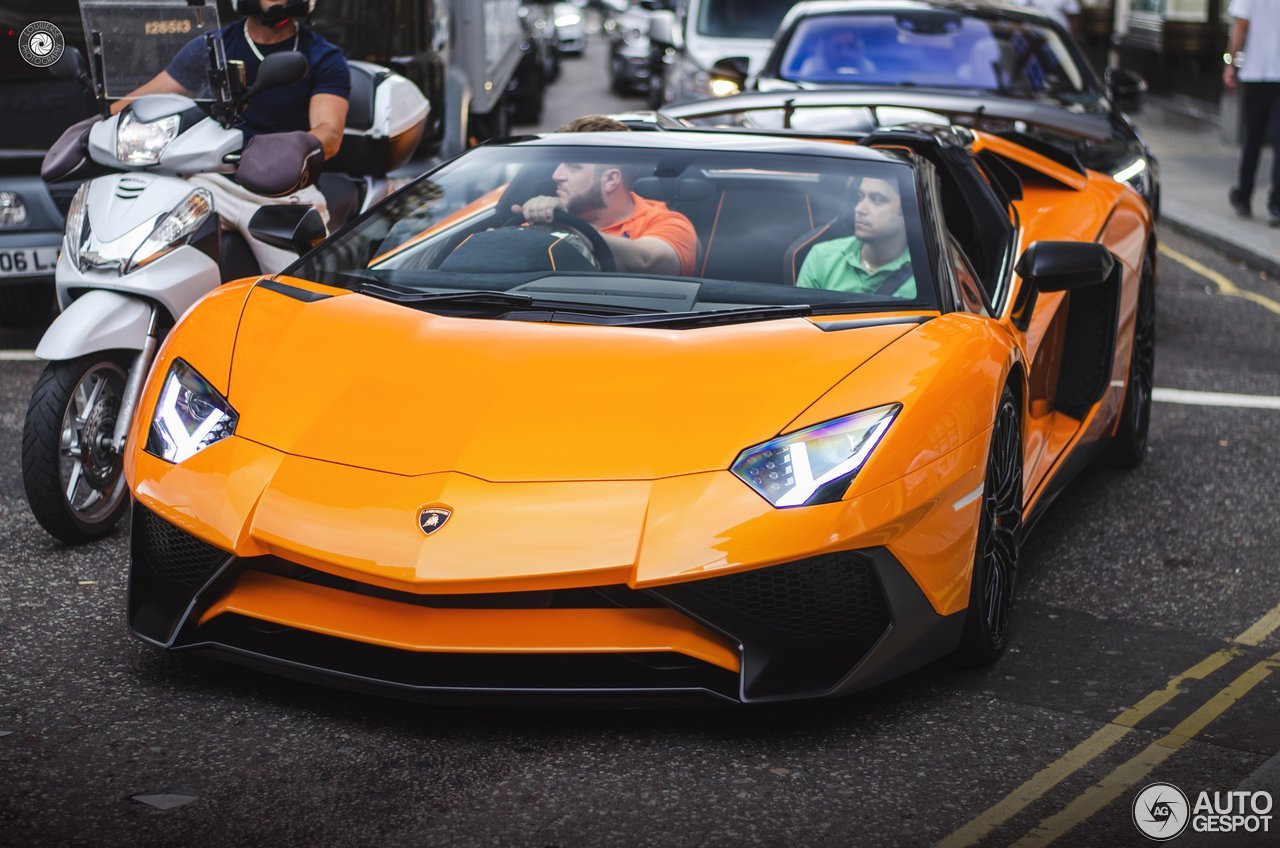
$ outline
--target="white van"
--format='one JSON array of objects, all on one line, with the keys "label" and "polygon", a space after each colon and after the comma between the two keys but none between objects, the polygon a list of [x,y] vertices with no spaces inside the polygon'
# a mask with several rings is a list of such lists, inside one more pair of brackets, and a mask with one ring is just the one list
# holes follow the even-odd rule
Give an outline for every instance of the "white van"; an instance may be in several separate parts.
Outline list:
[{"label": "white van", "polygon": [[660,104],[655,96],[651,105],[677,104],[737,93],[737,87],[723,80],[713,80],[712,71],[717,62],[728,61],[747,75],[757,72],[770,53],[775,33],[784,16],[794,4],[793,0],[677,0],[675,11],[656,11],[650,23],[650,43],[663,50],[659,66],[653,70],[662,78]]}]

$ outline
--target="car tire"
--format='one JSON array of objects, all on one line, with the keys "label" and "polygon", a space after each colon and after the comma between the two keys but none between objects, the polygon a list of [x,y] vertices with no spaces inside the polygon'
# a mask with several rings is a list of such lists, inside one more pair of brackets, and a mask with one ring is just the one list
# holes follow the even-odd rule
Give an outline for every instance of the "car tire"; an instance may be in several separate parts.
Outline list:
[{"label": "car tire", "polygon": [[112,351],[92,354],[69,361],[50,361],[35,386],[25,420],[22,445],[22,472],[25,492],[34,517],[47,532],[68,545],[80,544],[103,538],[112,531],[128,506],[129,498],[123,472],[123,457],[109,450],[101,440],[111,438],[127,378],[129,352]]},{"label": "car tire", "polygon": [[653,71],[649,79],[649,86],[647,94],[647,105],[649,109],[657,111],[664,105],[664,90],[665,82],[664,75],[657,71]]},{"label": "car tire", "polygon": [[632,92],[632,87],[626,80],[622,68],[622,63],[620,59],[615,57],[611,62],[610,67],[610,81],[611,91],[616,95],[622,97],[629,96]]},{"label": "car tire", "polygon": [[969,602],[957,657],[963,665],[980,666],[992,664],[1006,648],[1022,535],[1023,460],[1020,411],[1014,394],[1007,385],[1003,391],[997,409],[982,491],[978,535],[971,581]]},{"label": "car tire", "polygon": [[1154,379],[1156,318],[1155,287],[1155,256],[1149,254],[1144,261],[1140,278],[1129,372],[1120,419],[1106,457],[1109,465],[1119,468],[1135,468],[1143,462],[1147,447]]},{"label": "car tire", "polygon": [[546,81],[540,76],[530,79],[526,82],[527,90],[512,98],[511,123],[518,124],[538,124],[542,119],[545,97]]}]

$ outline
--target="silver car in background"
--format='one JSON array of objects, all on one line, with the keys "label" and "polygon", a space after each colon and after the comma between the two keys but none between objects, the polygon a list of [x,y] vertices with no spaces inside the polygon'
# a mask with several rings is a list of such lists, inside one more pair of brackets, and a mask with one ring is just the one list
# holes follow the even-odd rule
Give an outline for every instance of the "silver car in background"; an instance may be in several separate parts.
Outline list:
[{"label": "silver car in background", "polygon": [[794,4],[792,0],[676,0],[674,11],[654,11],[648,37],[662,53],[654,72],[661,77],[661,97],[651,99],[651,105],[676,104],[737,93],[736,89],[717,84],[712,73],[718,63],[728,62],[748,76],[758,72],[771,51],[775,34],[785,15]]}]

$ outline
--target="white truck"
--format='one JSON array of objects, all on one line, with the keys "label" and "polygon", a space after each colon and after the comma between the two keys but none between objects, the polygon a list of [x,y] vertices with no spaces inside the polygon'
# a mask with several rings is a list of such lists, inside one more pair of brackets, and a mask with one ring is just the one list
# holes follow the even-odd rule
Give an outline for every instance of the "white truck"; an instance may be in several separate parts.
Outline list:
[{"label": "white truck", "polygon": [[463,151],[474,142],[506,134],[508,125],[507,90],[522,56],[524,36],[519,14],[520,0],[419,0],[410,4],[399,0],[327,0],[319,5],[310,22],[320,33],[342,47],[348,56],[384,64],[417,83],[432,106],[425,143],[447,159]]}]

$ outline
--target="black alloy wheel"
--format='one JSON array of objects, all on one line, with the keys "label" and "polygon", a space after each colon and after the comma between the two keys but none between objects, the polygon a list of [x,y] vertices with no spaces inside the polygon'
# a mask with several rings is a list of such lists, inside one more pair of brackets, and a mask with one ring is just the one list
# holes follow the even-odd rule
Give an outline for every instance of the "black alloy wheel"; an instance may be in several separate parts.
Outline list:
[{"label": "black alloy wheel", "polygon": [[1147,447],[1154,379],[1156,332],[1155,273],[1155,257],[1148,254],[1141,271],[1128,382],[1119,424],[1108,453],[1109,464],[1123,468],[1134,468],[1143,462]]},{"label": "black alloy wheel", "polygon": [[1017,403],[1011,390],[1006,386],[1002,394],[995,421],[983,489],[978,538],[967,614],[959,651],[960,658],[968,664],[984,665],[995,661],[1005,648],[1019,560],[1022,535],[1023,467],[1021,421]]}]

